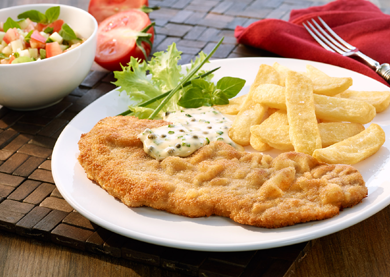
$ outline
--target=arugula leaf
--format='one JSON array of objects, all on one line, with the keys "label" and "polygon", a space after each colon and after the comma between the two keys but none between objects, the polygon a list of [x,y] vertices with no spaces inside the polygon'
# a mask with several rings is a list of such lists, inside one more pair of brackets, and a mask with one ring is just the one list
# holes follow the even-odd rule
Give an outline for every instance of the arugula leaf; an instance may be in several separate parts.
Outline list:
[{"label": "arugula leaf", "polygon": [[30,10],[25,12],[24,12],[18,15],[17,18],[20,19],[25,19],[29,18],[32,21],[38,23],[47,23],[47,19],[46,15],[36,10]]},{"label": "arugula leaf", "polygon": [[8,29],[13,28],[19,28],[20,30],[20,25],[11,18],[9,16],[6,21],[3,25],[3,30],[5,33]]},{"label": "arugula leaf", "polygon": [[80,40],[76,35],[72,28],[66,23],[65,22],[62,26],[61,30],[60,30],[59,34],[65,41],[76,40]]},{"label": "arugula leaf", "polygon": [[244,79],[237,78],[231,77],[222,77],[217,83],[217,89],[219,89],[229,98],[235,97],[241,90],[244,86],[246,82]]},{"label": "arugula leaf", "polygon": [[46,10],[45,15],[47,19],[48,22],[51,23],[57,20],[59,16],[60,12],[60,7],[58,6],[54,6],[56,7],[51,7]]}]

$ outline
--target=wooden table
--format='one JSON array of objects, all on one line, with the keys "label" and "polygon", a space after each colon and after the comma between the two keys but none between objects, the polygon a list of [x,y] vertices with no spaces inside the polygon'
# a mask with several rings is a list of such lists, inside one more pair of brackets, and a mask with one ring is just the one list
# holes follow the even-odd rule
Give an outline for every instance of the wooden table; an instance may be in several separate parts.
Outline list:
[{"label": "wooden table", "polygon": [[[199,276],[379,276],[390,276],[390,207],[386,208],[370,218],[350,228],[316,240],[282,248],[234,253],[220,253],[188,251],[156,246],[122,237],[95,225],[72,209],[62,197],[56,188],[51,173],[50,158],[54,144],[61,131],[74,116],[90,103],[115,87],[110,82],[114,80],[112,74],[94,65],[91,72],[80,86],[58,104],[40,111],[30,112],[18,112],[2,107],[0,111],[0,276]],[[165,50],[173,41],[183,53],[182,63],[188,63],[201,49],[207,53],[221,36],[225,36],[223,47],[215,54],[215,58],[262,56],[275,56],[271,53],[236,44],[233,34],[236,25],[246,26],[255,21],[265,18],[288,19],[290,10],[323,4],[327,1],[279,0],[275,1],[257,0],[226,1],[222,0],[149,0],[150,6],[160,6],[160,10],[149,15],[156,23],[156,38],[153,51]],[[31,0],[2,0],[0,8],[36,2],[54,2],[76,6],[87,10],[88,0],[35,1]],[[390,5],[386,0],[374,1],[385,13],[390,14]]]}]

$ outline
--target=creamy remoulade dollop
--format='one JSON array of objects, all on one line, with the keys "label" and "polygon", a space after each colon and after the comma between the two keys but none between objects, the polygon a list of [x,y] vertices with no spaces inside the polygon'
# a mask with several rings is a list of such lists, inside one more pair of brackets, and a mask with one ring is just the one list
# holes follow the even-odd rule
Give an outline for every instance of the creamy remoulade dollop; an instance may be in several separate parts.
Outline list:
[{"label": "creamy remoulade dollop", "polygon": [[243,149],[242,147],[231,140],[227,134],[232,122],[217,110],[211,107],[199,107],[201,108],[183,109],[179,111],[171,112],[165,112],[164,119],[172,124],[152,129],[145,129],[138,137],[143,143],[145,152],[156,159],[161,160],[169,156],[178,156],[183,157],[188,156],[201,147],[210,143],[210,142],[219,140],[227,143],[239,150]]}]

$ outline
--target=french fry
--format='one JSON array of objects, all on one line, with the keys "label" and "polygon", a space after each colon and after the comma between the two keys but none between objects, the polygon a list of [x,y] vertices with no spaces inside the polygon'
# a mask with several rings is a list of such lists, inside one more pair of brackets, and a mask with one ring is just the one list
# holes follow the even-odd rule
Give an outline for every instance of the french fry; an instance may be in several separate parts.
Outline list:
[{"label": "french fry", "polygon": [[214,107],[222,113],[232,115],[236,115],[240,111],[241,107],[247,96],[248,95],[244,95],[237,97],[229,100],[229,104],[225,105],[215,105]]},{"label": "french fry", "polygon": [[323,95],[314,95],[315,109],[317,117],[321,119],[332,121],[345,121],[364,124],[368,123],[373,120],[376,114],[376,110],[372,105],[365,102],[352,99],[325,96]]},{"label": "french fry", "polygon": [[352,78],[348,77],[331,77],[311,65],[306,65],[306,76],[312,80],[313,84],[313,92],[317,94],[325,95],[329,96],[333,96],[342,92],[348,89],[352,84]]},{"label": "french fry", "polygon": [[319,123],[318,125],[322,142],[322,147],[324,148],[339,142],[356,135],[365,130],[364,126],[362,124],[356,123],[333,122],[328,122],[326,123]]},{"label": "french fry", "polygon": [[[270,146],[276,149],[284,151],[289,151],[294,150],[293,146],[290,139],[289,132],[289,126],[285,125],[280,125],[276,124],[264,126],[263,125],[266,121],[261,124],[256,126],[251,126],[251,134],[256,136],[265,143]],[[322,143],[322,147],[324,148],[358,134],[364,130],[364,126],[362,124],[354,123],[332,122],[328,123],[319,123],[318,126],[321,138]]]},{"label": "french fry", "polygon": [[316,118],[313,94],[313,88],[311,80],[299,73],[292,71],[287,73],[286,84],[286,102],[288,122],[290,127],[289,130],[290,138],[296,152],[302,152],[311,155],[313,151],[322,147],[321,139]]},{"label": "french fry", "polygon": [[[332,97],[314,94],[313,96],[315,105],[315,113],[318,119],[329,121],[345,121],[363,124],[369,123],[375,117],[376,113],[375,107],[372,105],[363,101],[337,97]],[[285,102],[285,93],[281,90],[273,90],[272,94],[268,94],[258,93],[253,99],[259,103],[273,108],[277,108],[283,110],[287,109]]]},{"label": "french fry", "polygon": [[341,163],[344,164],[349,164],[353,165],[371,156],[376,153],[385,142],[385,133],[382,128],[378,125],[373,123],[367,129],[356,135],[333,145],[322,149],[318,149],[313,152],[313,157],[319,161],[328,163],[337,164]]},{"label": "french fry", "polygon": [[387,109],[390,103],[390,92],[388,91],[363,91],[347,90],[337,95],[342,98],[346,98],[351,99],[364,101],[374,106],[376,110],[376,114],[382,112]]},{"label": "french fry", "polygon": [[280,63],[275,62],[273,65],[273,66],[278,72],[280,76],[280,84],[281,86],[285,86],[285,81],[287,77],[287,73],[290,71],[291,71],[288,67],[278,64]]},{"label": "french fry", "polygon": [[248,94],[229,131],[229,136],[232,140],[241,145],[245,146],[250,144],[250,127],[258,124],[262,121],[268,107],[264,105],[254,102],[252,98],[253,93],[259,85],[268,83],[273,84],[280,84],[280,78],[278,73],[273,67],[268,65],[262,64],[260,66],[254,82],[251,86]]},{"label": "french fry", "polygon": [[[258,135],[251,132],[250,141],[250,145],[256,150],[261,152],[270,150],[272,147],[263,141]],[[255,126],[251,126],[251,130],[254,127],[259,126],[257,125],[253,125]]]},{"label": "french fry", "polygon": [[285,99],[285,87],[273,84],[262,84],[264,85],[259,85],[255,90],[253,94],[253,101],[263,104],[271,108],[282,109],[286,110]]},{"label": "french fry", "polygon": [[271,115],[259,125],[251,126],[251,142],[252,140],[252,136],[262,141],[268,145],[272,147],[280,150],[289,151],[294,150],[289,137],[289,129],[287,115],[286,111],[277,111]]}]

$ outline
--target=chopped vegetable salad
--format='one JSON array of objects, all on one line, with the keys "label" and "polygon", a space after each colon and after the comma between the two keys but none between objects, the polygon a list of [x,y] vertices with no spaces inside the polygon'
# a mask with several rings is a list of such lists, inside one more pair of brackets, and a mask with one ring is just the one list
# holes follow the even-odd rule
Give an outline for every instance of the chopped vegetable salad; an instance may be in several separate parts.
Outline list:
[{"label": "chopped vegetable salad", "polygon": [[12,64],[30,62],[44,59],[52,57],[73,49],[81,44],[84,40],[74,32],[72,28],[66,23],[62,19],[58,19],[60,12],[60,6],[49,8],[44,14],[36,10],[30,10],[18,15],[18,20],[16,21],[9,17],[5,22],[0,22],[0,64]]}]

